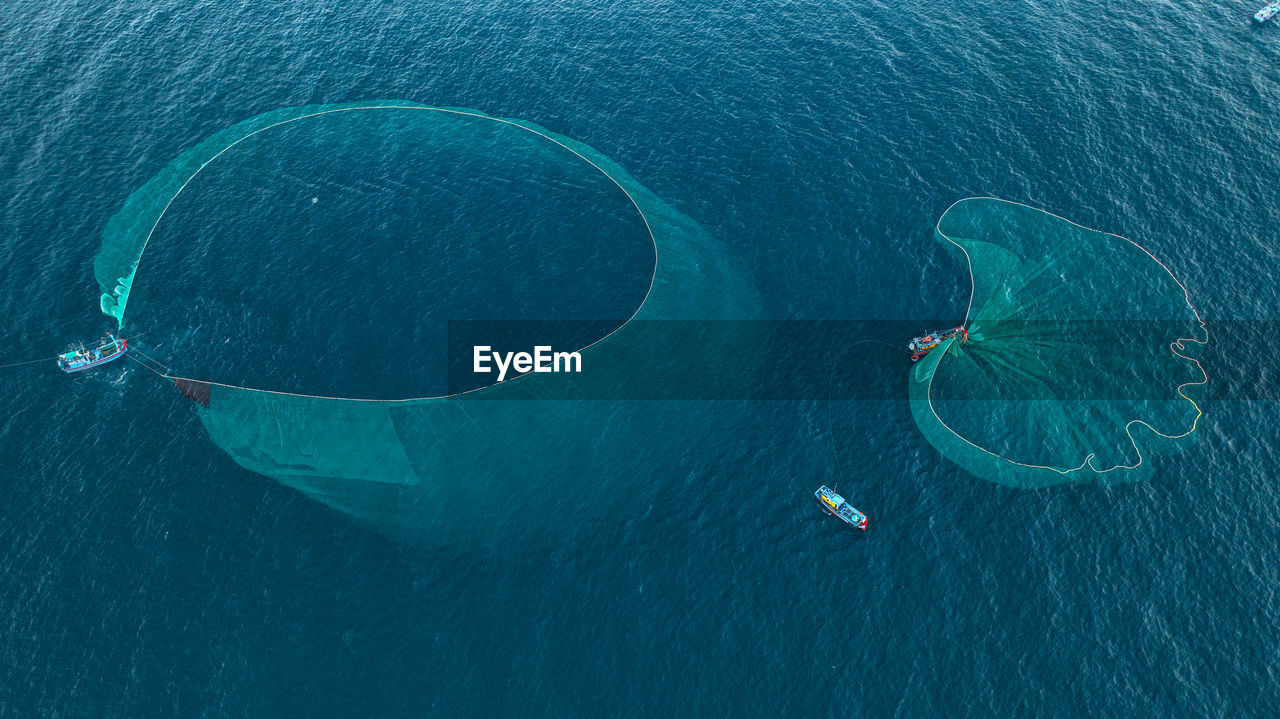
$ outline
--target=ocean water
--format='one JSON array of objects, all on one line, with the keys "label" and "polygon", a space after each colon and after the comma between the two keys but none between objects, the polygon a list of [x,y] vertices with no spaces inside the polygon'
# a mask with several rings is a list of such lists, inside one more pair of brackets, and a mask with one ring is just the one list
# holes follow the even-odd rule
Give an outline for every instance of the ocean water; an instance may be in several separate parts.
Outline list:
[{"label": "ocean water", "polygon": [[[0,370],[0,548],[0,716],[888,716],[1269,716],[1280,694],[1274,404],[1262,347],[1222,343],[1211,395],[1198,442],[1141,483],[1016,490],[975,479],[941,457],[915,429],[904,400],[726,402],[721,409],[670,410],[672,426],[635,429],[630,450],[592,453],[562,470],[576,478],[642,477],[631,511],[601,516],[566,499],[558,514],[493,504],[494,521],[464,535],[403,538],[241,468],[209,441],[191,402],[132,362],[69,379],[48,363]],[[1275,318],[1279,158],[1272,127],[1280,107],[1280,26],[1251,27],[1252,3],[973,3],[937,8],[881,3],[528,3],[266,4],[13,1],[0,8],[0,85],[9,101],[0,128],[0,305],[9,330],[0,364],[50,355],[105,328],[91,267],[102,226],[129,194],[185,148],[239,120],[283,106],[393,97],[526,119],[597,148],[722,243],[758,290],[762,319],[904,319],[961,316],[968,297],[964,269],[931,238],[935,219],[957,199],[977,194],[1010,198],[1140,242],[1175,271],[1211,329]],[[279,361],[280,323],[236,321],[247,306],[285,312],[314,338],[341,331],[374,340],[417,332],[414,313],[368,311],[378,287],[436,276],[452,247],[425,247],[397,262],[356,243],[306,254],[291,213],[332,209],[342,193],[295,192],[269,178],[245,178],[259,204],[190,201],[138,277],[138,330],[161,353],[229,375],[303,382]],[[643,240],[617,206],[564,199],[551,216],[617,223],[615,253],[593,254],[568,243],[537,272],[561,272],[568,289],[524,306],[491,289],[529,281],[501,246],[481,247],[454,290],[474,288],[512,313],[572,312],[586,296],[596,317],[622,314],[646,272]],[[278,177],[329,177],[328,189],[367,192],[368,201],[328,220],[359,217],[393,235],[431,205],[409,178],[302,153]],[[819,483],[836,484],[872,519],[870,532],[853,536],[817,511],[810,494]],[[591,192],[587,180],[565,180],[565,198]]]}]

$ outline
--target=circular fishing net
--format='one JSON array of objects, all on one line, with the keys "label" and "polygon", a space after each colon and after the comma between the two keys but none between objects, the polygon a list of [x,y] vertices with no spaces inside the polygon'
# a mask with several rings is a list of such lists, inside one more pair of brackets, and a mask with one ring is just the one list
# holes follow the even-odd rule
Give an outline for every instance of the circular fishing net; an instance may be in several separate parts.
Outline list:
[{"label": "circular fishing net", "polygon": [[[557,509],[538,510],[554,495],[590,504],[616,495],[616,484],[601,483],[591,471],[567,471],[589,465],[600,452],[636,452],[638,470],[659,460],[641,460],[632,434],[668,422],[667,409],[691,421],[696,414],[681,403],[624,402],[566,399],[554,389],[564,375],[526,375],[466,393],[407,399],[357,399],[265,390],[177,375],[165,373],[199,408],[200,417],[212,440],[239,464],[362,518],[408,528],[460,526],[492,518],[493,501],[552,517]],[[95,266],[102,311],[124,326],[147,248],[162,217],[208,165],[232,156],[239,145],[267,141],[278,131],[304,132],[313,125],[349,138],[386,113],[412,114],[413,143],[463,146],[496,156],[524,149],[554,154],[604,178],[640,219],[653,248],[651,283],[632,314],[600,336],[581,338],[582,364],[591,366],[590,381],[605,386],[647,351],[643,333],[631,329],[642,320],[705,320],[750,318],[758,312],[755,292],[733,266],[722,247],[689,218],[677,212],[598,151],[533,124],[458,108],[438,108],[398,100],[281,109],[251,118],[214,135],[186,151],[132,195],[106,226]],[[341,292],[317,278],[318,291]],[[367,153],[386,152],[386,148],[370,144]],[[423,272],[447,272],[447,268],[424,268]],[[333,119],[346,124],[334,130]]]}]

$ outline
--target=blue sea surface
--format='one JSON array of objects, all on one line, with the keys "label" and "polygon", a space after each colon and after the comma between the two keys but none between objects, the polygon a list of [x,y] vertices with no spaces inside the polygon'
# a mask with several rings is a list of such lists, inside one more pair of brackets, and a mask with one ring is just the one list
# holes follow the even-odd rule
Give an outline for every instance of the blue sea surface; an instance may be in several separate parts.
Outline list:
[{"label": "blue sea surface", "polygon": [[[1280,698],[1280,588],[1276,403],[1235,396],[1206,403],[1199,441],[1140,483],[1013,490],[965,474],[923,439],[903,401],[785,401],[672,403],[663,421],[561,470],[631,492],[629,512],[594,514],[541,475],[549,500],[533,512],[490,496],[492,521],[464,535],[402,538],[240,467],[210,441],[192,404],[141,366],[126,361],[70,378],[48,363],[0,369],[0,717],[623,716],[1271,716]],[[973,2],[938,6],[875,2],[234,3],[11,0],[0,7],[0,267],[7,332],[0,365],[51,355],[107,329],[91,268],[103,226],[129,195],[186,148],[240,120],[282,107],[391,97],[527,120],[596,148],[722,243],[759,291],[762,320],[962,318],[969,290],[965,268],[931,237],[936,218],[957,199],[982,194],[1020,201],[1141,243],[1178,275],[1213,334],[1215,323],[1278,319],[1280,26],[1249,24],[1261,3]],[[183,197],[137,276],[139,346],[200,376],[302,389],[347,377],[377,397],[426,378],[384,372],[401,337],[427,343],[417,312],[386,297],[481,303],[497,318],[552,314],[623,318],[643,291],[653,258],[631,215],[582,177],[542,181],[564,194],[503,194],[503,208],[566,242],[532,254],[487,229],[448,283],[449,241],[387,253],[430,212],[431,157],[414,160],[421,174],[335,152],[280,157],[272,175],[247,177],[237,163]],[[299,376],[276,349],[286,341],[306,347],[337,334],[360,338],[340,372]],[[867,534],[852,534],[816,509],[812,490],[833,483],[871,518]],[[378,241],[325,245],[344,228]],[[462,216],[506,225],[470,204]],[[1224,354],[1270,354],[1266,345]]]}]

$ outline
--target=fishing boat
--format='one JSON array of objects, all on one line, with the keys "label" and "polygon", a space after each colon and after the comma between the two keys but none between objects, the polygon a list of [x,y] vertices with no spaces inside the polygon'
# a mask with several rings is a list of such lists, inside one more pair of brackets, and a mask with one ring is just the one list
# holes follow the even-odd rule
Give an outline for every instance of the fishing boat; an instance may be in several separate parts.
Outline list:
[{"label": "fishing boat", "polygon": [[95,348],[89,349],[82,347],[62,354],[57,357],[58,366],[63,372],[70,373],[83,371],[109,362],[125,354],[128,348],[126,339],[118,339],[108,333],[108,341]]},{"label": "fishing boat", "polygon": [[857,529],[866,530],[868,523],[868,518],[831,489],[822,485],[815,493],[815,496],[824,510]]},{"label": "fishing boat", "polygon": [[1280,2],[1271,2],[1254,15],[1254,20],[1259,23],[1265,22],[1280,13]]},{"label": "fishing boat", "polygon": [[911,353],[911,361],[916,361],[937,347],[943,342],[954,337],[959,336],[961,344],[967,342],[968,334],[966,327],[961,326],[942,331],[931,332],[923,336],[914,338],[908,343],[908,349]]}]

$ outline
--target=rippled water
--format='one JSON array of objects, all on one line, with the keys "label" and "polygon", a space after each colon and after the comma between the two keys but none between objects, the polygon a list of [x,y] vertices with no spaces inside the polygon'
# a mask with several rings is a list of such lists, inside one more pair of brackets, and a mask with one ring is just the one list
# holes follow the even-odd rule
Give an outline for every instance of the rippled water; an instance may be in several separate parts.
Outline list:
[{"label": "rippled water", "polygon": [[[633,451],[582,456],[572,475],[648,477],[630,512],[609,516],[569,510],[549,521],[494,502],[494,519],[458,542],[447,536],[406,542],[238,467],[209,442],[189,402],[134,364],[119,364],[82,377],[64,378],[50,365],[1,370],[0,460],[6,468],[0,512],[0,715],[26,716],[762,715],[1266,715],[1278,697],[1274,403],[1220,399],[1208,405],[1201,440],[1143,484],[1019,491],[981,482],[942,459],[916,431],[904,402],[763,402],[655,409],[663,426],[634,437]],[[1142,243],[1177,272],[1208,323],[1273,318],[1277,295],[1275,118],[1280,107],[1280,26],[1250,27],[1253,3],[973,3],[934,8],[873,3],[628,3],[403,4],[37,3],[20,0],[0,7],[0,85],[9,101],[0,132],[0,255],[9,341],[0,363],[48,355],[105,328],[90,267],[102,225],[128,195],[187,146],[241,119],[278,107],[390,96],[526,119],[594,146],[725,244],[759,288],[764,317],[894,319],[961,315],[968,296],[963,268],[930,237],[936,217],[960,196],[1010,197]],[[810,496],[819,483],[835,484],[871,517],[871,532],[853,537],[819,514]],[[294,283],[276,293],[278,307],[310,306],[324,322],[348,322],[350,296]],[[226,267],[216,242],[204,241],[189,266]],[[270,342],[245,324],[233,345]]]}]

